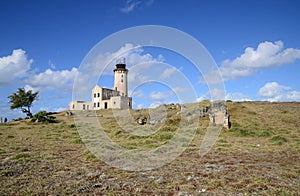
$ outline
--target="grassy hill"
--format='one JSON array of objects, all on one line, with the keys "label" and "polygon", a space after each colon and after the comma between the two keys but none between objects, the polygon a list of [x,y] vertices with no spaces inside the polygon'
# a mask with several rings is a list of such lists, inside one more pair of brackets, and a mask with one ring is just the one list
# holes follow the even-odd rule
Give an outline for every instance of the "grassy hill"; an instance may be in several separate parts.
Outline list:
[{"label": "grassy hill", "polygon": [[[300,185],[300,103],[238,102],[227,102],[228,112],[231,117],[231,129],[222,131],[212,150],[203,157],[199,155],[199,147],[204,136],[209,122],[208,116],[199,118],[199,126],[192,142],[183,153],[172,162],[158,169],[140,172],[134,171],[126,171],[107,165],[89,151],[79,136],[73,117],[66,117],[63,112],[55,115],[59,122],[51,124],[33,123],[25,120],[0,124],[0,195],[35,195],[90,194],[123,195],[127,194],[142,195],[162,195],[173,194],[177,195],[214,194],[227,194],[290,195],[299,195]],[[141,149],[145,150],[156,148],[165,143],[175,135],[177,126],[181,119],[178,115],[178,110],[167,111],[168,119],[158,131],[148,136],[136,136],[122,130],[115,120],[111,110],[99,110],[97,114],[99,121],[110,138],[122,147],[129,149]],[[144,110],[140,111],[131,111],[132,116],[140,114],[147,116],[150,111]],[[202,105],[208,103],[196,103]]]}]

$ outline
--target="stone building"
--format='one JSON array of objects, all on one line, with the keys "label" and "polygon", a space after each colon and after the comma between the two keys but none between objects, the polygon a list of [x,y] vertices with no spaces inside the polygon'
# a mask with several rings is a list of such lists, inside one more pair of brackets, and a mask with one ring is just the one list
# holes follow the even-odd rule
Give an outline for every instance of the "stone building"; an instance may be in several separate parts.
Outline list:
[{"label": "stone building", "polygon": [[117,109],[132,109],[132,98],[128,96],[128,85],[127,80],[128,70],[126,67],[125,58],[118,59],[118,61],[114,70],[114,87],[111,89],[107,88],[103,88],[98,85],[93,88],[91,92],[92,100],[91,102],[79,101],[70,101],[70,110],[87,110],[110,109],[108,108]]}]

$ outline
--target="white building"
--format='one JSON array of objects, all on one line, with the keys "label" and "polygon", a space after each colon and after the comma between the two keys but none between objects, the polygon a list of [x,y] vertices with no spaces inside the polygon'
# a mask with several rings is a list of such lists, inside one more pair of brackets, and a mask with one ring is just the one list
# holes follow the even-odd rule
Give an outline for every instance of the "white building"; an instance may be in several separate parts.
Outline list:
[{"label": "white building", "polygon": [[115,109],[132,109],[132,98],[128,96],[128,89],[127,78],[128,70],[126,67],[125,58],[122,58],[117,62],[116,67],[113,71],[114,71],[114,88],[110,89],[108,88],[103,88],[97,85],[92,89],[92,102],[78,101],[70,101],[70,110],[91,110],[106,109],[110,108]]}]

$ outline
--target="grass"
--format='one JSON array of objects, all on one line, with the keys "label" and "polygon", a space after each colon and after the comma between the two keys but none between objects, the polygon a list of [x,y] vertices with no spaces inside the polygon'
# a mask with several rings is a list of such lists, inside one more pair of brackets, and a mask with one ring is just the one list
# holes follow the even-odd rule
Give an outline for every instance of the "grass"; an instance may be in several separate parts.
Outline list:
[{"label": "grass", "polygon": [[274,135],[271,139],[271,141],[277,144],[277,145],[281,145],[286,142],[288,142],[288,140],[284,137],[277,135],[275,137]]},{"label": "grass", "polygon": [[[103,110],[97,111],[98,120],[108,137],[119,146],[133,150],[153,150],[173,139],[181,125],[193,139],[185,151],[173,161],[162,167],[154,170],[138,172],[134,171],[125,171],[109,165],[88,150],[77,131],[78,125],[72,117],[66,117],[63,113],[55,114],[59,123],[47,124],[33,123],[25,120],[0,124],[0,183],[0,195],[146,195],[177,195],[181,194],[192,195],[206,194],[210,195],[235,195],[239,194],[250,195],[299,195],[300,130],[300,103],[237,102],[227,101],[228,111],[231,117],[232,128],[228,130],[223,130],[211,150],[203,157],[199,155],[199,147],[204,138],[209,121],[208,115],[191,122],[182,122],[177,110],[169,110],[164,114],[168,117],[167,121],[159,126],[153,125],[145,125],[141,126],[120,117],[120,125],[116,121],[112,110]],[[132,116],[143,115],[149,117],[151,113],[147,110],[135,111],[130,111]],[[190,131],[191,123],[194,123],[199,120],[199,125],[195,131]],[[203,107],[208,105],[208,101],[197,104]],[[184,137],[180,137],[179,141],[189,141]],[[186,109],[193,108],[193,104],[189,104]],[[162,176],[163,182],[158,181]],[[91,134],[91,139],[96,136]],[[88,122],[83,126],[89,126]]]},{"label": "grass", "polygon": [[30,157],[30,154],[26,153],[20,153],[22,154],[18,154],[13,158],[17,160],[21,159],[25,159]]}]

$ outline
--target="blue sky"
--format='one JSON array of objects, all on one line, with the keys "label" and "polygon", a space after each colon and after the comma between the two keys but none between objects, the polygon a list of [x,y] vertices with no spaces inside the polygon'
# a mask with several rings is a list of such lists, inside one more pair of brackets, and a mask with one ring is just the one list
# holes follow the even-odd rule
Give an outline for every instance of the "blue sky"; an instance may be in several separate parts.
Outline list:
[{"label": "blue sky", "polygon": [[[236,100],[300,101],[300,52],[299,1],[246,1],[189,0],[182,1],[134,0],[89,1],[47,0],[25,1],[4,0],[0,2],[0,105],[1,117],[15,118],[23,114],[19,111],[10,111],[7,97],[18,88],[23,87],[40,91],[40,100],[35,102],[32,109],[36,112],[42,109],[53,111],[68,109],[68,102],[72,99],[72,88],[74,79],[84,58],[93,47],[100,41],[111,34],[127,28],[142,25],[160,25],[172,27],[189,34],[203,44],[214,59],[224,79],[227,99]],[[196,91],[197,97],[195,101],[210,98],[207,86],[200,82],[201,74],[195,72],[192,64],[185,59],[169,51],[155,48],[142,48],[126,54],[129,63],[153,62],[169,64],[188,77]],[[161,103],[176,102],[176,91],[159,83],[149,83],[130,89],[134,100],[134,107],[147,107]],[[112,87],[112,74],[108,68],[99,81],[100,86]],[[169,78],[176,78],[171,70],[165,72]],[[129,43],[126,47],[135,47]],[[112,55],[119,51],[110,51]],[[133,70],[130,74],[134,75]]]}]

